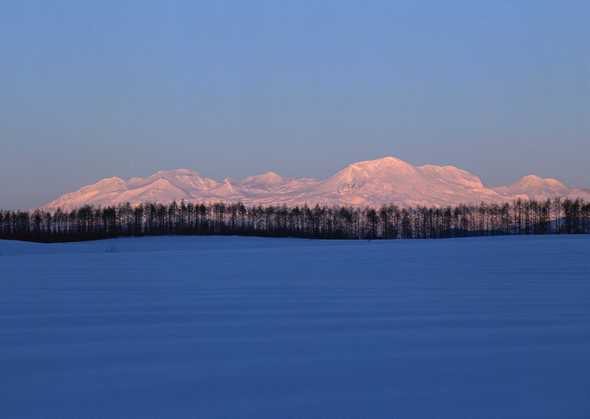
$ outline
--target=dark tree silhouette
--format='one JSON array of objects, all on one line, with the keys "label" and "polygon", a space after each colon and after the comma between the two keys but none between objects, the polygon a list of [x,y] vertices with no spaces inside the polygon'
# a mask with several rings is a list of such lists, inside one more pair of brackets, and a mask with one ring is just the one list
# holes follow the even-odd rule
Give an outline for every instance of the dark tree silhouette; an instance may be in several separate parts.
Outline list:
[{"label": "dark tree silhouette", "polygon": [[59,209],[53,212],[37,210],[31,212],[15,211],[0,211],[0,238],[46,242],[90,240],[117,237],[152,235],[245,235],[334,239],[385,239],[442,238],[487,235],[538,234],[571,234],[590,233],[590,203],[581,200],[555,199],[540,202],[518,200],[510,204],[498,204],[460,205],[455,207],[437,208],[418,207],[402,208],[392,205],[374,208],[330,207],[317,205],[313,207],[259,206],[247,207],[240,203],[225,203],[199,204],[180,202],[167,205],[150,203],[133,206],[126,204],[114,207],[98,208],[87,206],[68,212]]}]

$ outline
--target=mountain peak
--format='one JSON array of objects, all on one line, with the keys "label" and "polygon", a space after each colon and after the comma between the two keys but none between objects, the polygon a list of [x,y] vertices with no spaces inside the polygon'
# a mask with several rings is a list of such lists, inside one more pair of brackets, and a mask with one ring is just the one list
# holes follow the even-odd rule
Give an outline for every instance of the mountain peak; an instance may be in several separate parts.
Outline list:
[{"label": "mountain peak", "polygon": [[515,185],[529,187],[542,187],[567,188],[567,186],[558,180],[551,178],[543,178],[533,174],[522,177],[519,181],[517,181]]},{"label": "mountain peak", "polygon": [[349,167],[359,168],[372,170],[376,169],[389,168],[400,168],[404,169],[411,168],[415,168],[412,165],[400,159],[390,156],[385,157],[376,159],[363,161],[351,164]]},{"label": "mountain peak", "polygon": [[122,178],[115,176],[113,177],[105,178],[98,181],[97,184],[104,185],[113,185],[124,184],[125,182]]},{"label": "mountain peak", "polygon": [[269,171],[259,175],[251,176],[245,178],[239,183],[244,186],[245,186],[262,188],[282,184],[285,180],[281,176],[274,172]]},{"label": "mountain peak", "polygon": [[588,195],[582,191],[577,191],[569,188],[561,182],[552,178],[544,178],[534,175],[527,175],[510,185],[497,187],[493,189],[505,196],[515,196],[527,199],[543,200],[551,198],[564,197],[570,197],[574,195],[581,197],[585,197]]},{"label": "mountain peak", "polygon": [[[114,176],[116,177],[111,177],[102,179],[97,182],[92,186],[96,189],[104,191],[113,191],[118,190],[125,189],[127,185],[125,181],[122,178]],[[80,190],[85,191],[87,187],[85,187]]]},{"label": "mountain peak", "polygon": [[86,205],[117,205],[129,202],[133,205],[146,202],[168,203],[182,200],[196,202],[219,200],[226,202],[242,202],[247,205],[300,205],[304,204],[378,206],[392,204],[402,206],[448,206],[481,202],[499,203],[511,201],[518,198],[539,199],[562,197],[590,199],[590,191],[570,188],[555,179],[546,179],[533,175],[526,176],[512,185],[493,188],[484,185],[477,176],[454,166],[423,165],[418,167],[392,156],[349,164],[334,175],[324,180],[297,178],[284,178],[272,171],[248,177],[240,181],[225,180],[219,181],[202,176],[190,169],[163,170],[145,178],[132,178],[126,181],[117,177],[103,179],[92,185],[86,186],[75,192],[66,194],[46,205],[47,209],[72,209]]},{"label": "mountain peak", "polygon": [[363,161],[350,164],[331,178],[339,182],[352,183],[356,183],[374,178],[386,178],[390,180],[392,176],[396,177],[401,176],[413,176],[416,172],[416,168],[410,164],[394,157],[386,157],[378,159]]},{"label": "mountain peak", "polygon": [[283,179],[280,175],[275,172],[271,171],[269,171],[257,176],[259,179],[263,179],[270,182],[275,182],[282,181]]},{"label": "mountain peak", "polygon": [[184,168],[179,168],[181,169],[164,170],[160,170],[155,173],[150,177],[157,177],[178,176],[195,176],[195,177],[199,176],[199,174],[193,170]]}]

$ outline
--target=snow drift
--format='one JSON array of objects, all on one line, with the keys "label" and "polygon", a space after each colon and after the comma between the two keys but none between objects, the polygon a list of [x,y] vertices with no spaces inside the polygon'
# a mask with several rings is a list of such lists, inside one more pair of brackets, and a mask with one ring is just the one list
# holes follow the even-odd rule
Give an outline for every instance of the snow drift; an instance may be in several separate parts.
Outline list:
[{"label": "snow drift", "polygon": [[0,241],[0,394],[2,417],[9,418],[372,418],[585,419],[590,411],[590,303],[590,236],[524,236],[432,241],[351,242],[217,237],[165,237],[48,245]]}]

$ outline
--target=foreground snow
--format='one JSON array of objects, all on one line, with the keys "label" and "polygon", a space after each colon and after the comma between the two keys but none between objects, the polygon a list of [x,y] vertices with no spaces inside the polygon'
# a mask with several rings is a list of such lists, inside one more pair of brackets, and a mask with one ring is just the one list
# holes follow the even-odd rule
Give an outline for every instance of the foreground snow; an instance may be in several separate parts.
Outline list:
[{"label": "foreground snow", "polygon": [[590,407],[590,236],[488,238],[432,241],[349,242],[217,237],[205,238],[176,237],[132,239],[57,245],[0,242],[0,410],[2,417],[117,418],[320,417],[455,418],[588,418]]}]

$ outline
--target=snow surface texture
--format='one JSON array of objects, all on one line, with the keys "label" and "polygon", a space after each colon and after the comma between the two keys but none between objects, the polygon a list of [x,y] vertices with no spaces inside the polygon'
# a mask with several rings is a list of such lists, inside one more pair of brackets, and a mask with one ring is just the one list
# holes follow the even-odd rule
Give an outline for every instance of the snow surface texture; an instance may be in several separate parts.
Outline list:
[{"label": "snow surface texture", "polygon": [[570,188],[555,179],[544,179],[533,175],[524,177],[513,185],[493,188],[484,185],[478,176],[452,166],[425,165],[417,167],[394,157],[386,157],[381,159],[351,164],[326,180],[303,178],[284,178],[272,172],[246,178],[240,181],[226,179],[222,182],[204,177],[189,169],[182,169],[158,172],[146,178],[134,178],[126,180],[117,177],[105,179],[74,192],[66,194],[45,205],[44,209],[55,210],[59,208],[70,210],[88,204],[98,206],[117,205],[129,202],[133,205],[148,202],[169,203],[173,201],[200,202],[242,202],[248,205],[307,205],[377,206],[396,204],[400,206],[452,206],[460,204],[491,202],[499,203],[515,200],[519,198],[540,200],[561,197],[590,199],[590,190]]},{"label": "snow surface texture", "polygon": [[419,241],[352,242],[218,237],[164,237],[50,245],[0,241],[0,417],[10,418],[214,418],[590,418],[590,236],[531,236]]}]

